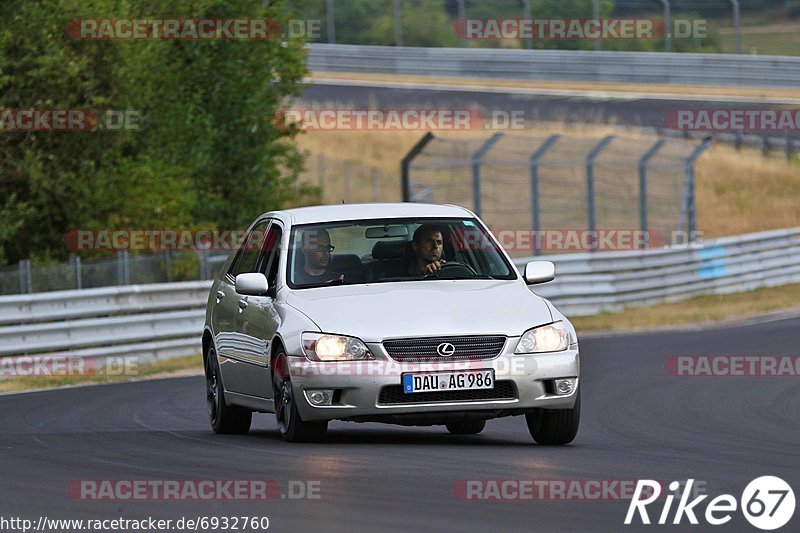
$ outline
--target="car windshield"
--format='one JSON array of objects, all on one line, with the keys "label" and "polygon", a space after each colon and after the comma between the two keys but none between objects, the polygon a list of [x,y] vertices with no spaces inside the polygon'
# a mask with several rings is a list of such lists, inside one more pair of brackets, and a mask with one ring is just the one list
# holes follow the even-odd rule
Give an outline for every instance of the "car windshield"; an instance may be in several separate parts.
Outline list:
[{"label": "car windshield", "polygon": [[516,270],[506,259],[492,238],[475,219],[385,219],[312,224],[295,226],[291,233],[287,278],[290,288],[307,288],[321,286],[389,282],[421,282],[439,279],[517,279]]}]

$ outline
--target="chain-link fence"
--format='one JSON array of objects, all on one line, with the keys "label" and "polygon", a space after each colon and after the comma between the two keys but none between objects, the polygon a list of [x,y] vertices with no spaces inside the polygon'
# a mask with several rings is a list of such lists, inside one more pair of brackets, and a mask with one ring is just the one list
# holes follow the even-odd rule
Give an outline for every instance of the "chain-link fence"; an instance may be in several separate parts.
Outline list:
[{"label": "chain-link fence", "polygon": [[[491,2],[476,0],[351,0],[345,2],[330,0],[308,0],[303,3],[302,15],[316,22],[315,30],[308,32],[309,41],[329,43],[408,46],[545,48],[572,49],[710,52],[769,55],[798,55],[796,22],[800,19],[800,4],[795,0],[617,0],[611,2],[592,0],[581,2],[545,2],[534,0],[495,0]],[[527,38],[503,33],[503,39],[484,39],[466,38],[458,23],[462,19],[485,20],[544,19],[561,17],[578,19],[631,18],[649,18],[662,24],[666,30],[650,38],[630,39],[593,39],[589,37],[566,39]]]},{"label": "chain-link fence", "polygon": [[[456,204],[471,208],[497,233],[507,230],[519,232],[532,231],[536,236],[544,232],[580,231],[595,240],[600,232],[636,230],[642,237],[641,247],[675,242],[675,237],[689,241],[696,233],[694,162],[712,143],[665,139],[649,140],[609,136],[598,138],[559,135],[541,136],[495,134],[489,137],[463,138],[443,138],[427,133],[402,162],[404,197],[406,201]],[[544,247],[533,241],[531,251],[537,255]],[[588,250],[598,249],[590,244]]]},{"label": "chain-link fence", "polygon": [[322,204],[382,202],[399,201],[400,195],[400,188],[396,185],[397,179],[395,174],[388,176],[375,167],[362,164],[356,161],[332,158],[320,153],[307,159],[302,179],[305,184],[319,186],[322,196]]},{"label": "chain-link fence", "polygon": [[28,260],[22,260],[16,265],[0,268],[0,295],[20,294],[61,290],[82,289],[108,286],[211,279],[217,275],[228,254],[224,252],[194,251],[179,251],[170,250],[156,253],[143,253],[131,254],[126,251],[120,251],[113,257],[87,260],[75,255],[69,262],[40,265],[34,265]]}]

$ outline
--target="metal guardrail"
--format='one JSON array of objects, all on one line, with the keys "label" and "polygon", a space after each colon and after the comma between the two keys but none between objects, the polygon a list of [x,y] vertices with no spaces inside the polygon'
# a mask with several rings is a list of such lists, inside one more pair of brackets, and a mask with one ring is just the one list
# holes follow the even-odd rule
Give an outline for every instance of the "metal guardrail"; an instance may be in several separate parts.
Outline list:
[{"label": "metal guardrail", "polygon": [[[580,316],[662,302],[677,301],[696,295],[738,292],[763,287],[800,282],[800,231],[800,227],[724,238],[688,247],[615,252],[601,252],[536,257],[556,262],[557,277],[554,282],[534,287],[535,292],[550,299],[569,316]],[[97,358],[117,355],[136,356],[146,359],[164,358],[198,353],[207,297],[211,281],[188,282],[67,291],[0,298],[0,356],[35,354]],[[532,258],[514,260],[519,269]]]},{"label": "metal guardrail", "polygon": [[192,281],[187,282],[108,287],[0,297],[0,356],[40,355],[44,358],[65,356],[98,359],[114,356],[135,357],[145,360],[168,358],[199,353],[206,301],[212,281]]},{"label": "metal guardrail", "polygon": [[545,259],[555,262],[557,275],[555,282],[535,287],[534,292],[550,299],[567,315],[580,316],[619,311],[626,308],[680,300],[698,295],[740,292],[759,288],[800,282],[800,227],[724,238],[680,248],[670,248],[635,251],[569,254],[514,260],[519,268],[532,259]]},{"label": "metal guardrail", "polygon": [[676,53],[537,50],[438,48],[320,44],[308,44],[308,70],[322,72],[327,71],[494,78],[542,80],[735,86],[800,87],[800,57]]},{"label": "metal guardrail", "polygon": [[0,326],[15,324],[28,324],[73,319],[137,313],[148,313],[158,311],[181,310],[193,307],[206,301],[211,281],[190,281],[182,282],[104,287],[95,289],[72,290],[0,297]]}]

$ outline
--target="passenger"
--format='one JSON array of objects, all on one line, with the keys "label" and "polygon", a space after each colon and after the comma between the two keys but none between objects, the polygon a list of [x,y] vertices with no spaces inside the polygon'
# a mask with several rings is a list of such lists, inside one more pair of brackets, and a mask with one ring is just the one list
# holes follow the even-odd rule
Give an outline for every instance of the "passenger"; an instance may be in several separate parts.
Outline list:
[{"label": "passenger", "polygon": [[331,259],[331,254],[335,248],[331,243],[331,239],[327,230],[317,229],[302,232],[300,250],[304,259],[302,269],[295,271],[294,282],[298,285],[306,285],[326,283],[344,279],[344,274],[328,270]]}]

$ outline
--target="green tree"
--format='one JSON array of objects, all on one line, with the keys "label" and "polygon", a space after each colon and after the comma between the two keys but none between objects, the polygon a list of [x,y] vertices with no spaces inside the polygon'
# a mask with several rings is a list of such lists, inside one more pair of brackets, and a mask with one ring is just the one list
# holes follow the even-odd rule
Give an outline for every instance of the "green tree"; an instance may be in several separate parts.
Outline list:
[{"label": "green tree", "polygon": [[63,259],[69,253],[61,239],[72,228],[152,228],[197,226],[242,227],[260,212],[312,199],[315,191],[295,186],[303,159],[292,143],[294,132],[275,124],[273,118],[285,99],[298,94],[305,71],[302,42],[273,39],[254,41],[130,41],[76,40],[67,34],[68,21],[79,18],[271,18],[283,28],[292,15],[288,0],[265,3],[260,0],[148,0],[136,2],[121,0],[56,0],[46,5],[20,0],[4,0],[0,7],[0,109],[60,109],[91,108],[131,109],[143,113],[143,127],[140,131],[108,132],[0,132],[0,223],[0,252],[9,263],[26,257]]}]

